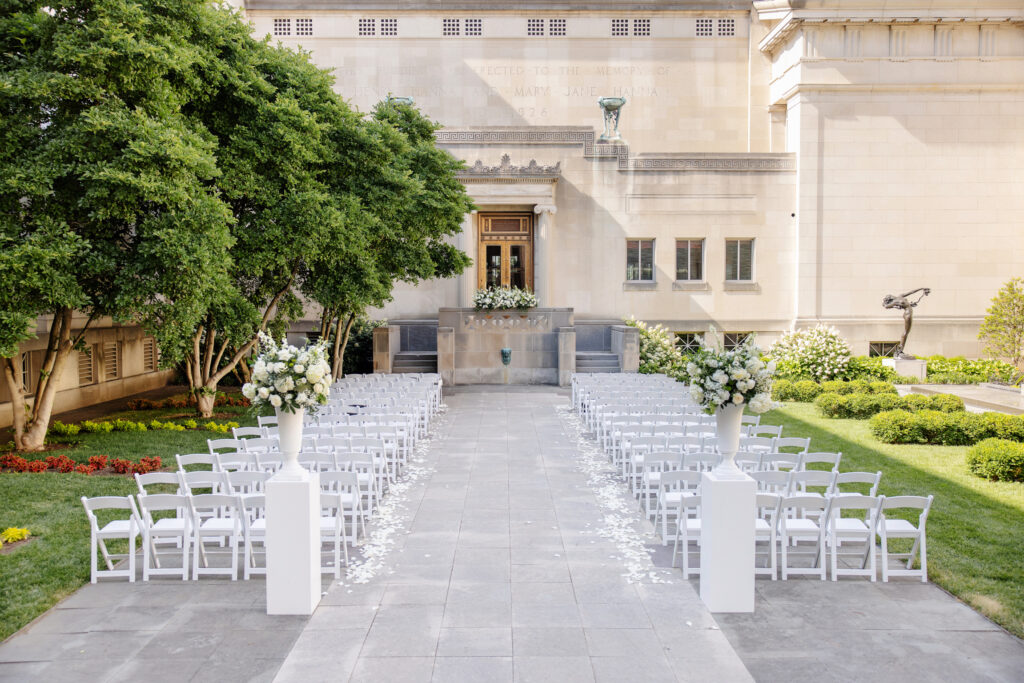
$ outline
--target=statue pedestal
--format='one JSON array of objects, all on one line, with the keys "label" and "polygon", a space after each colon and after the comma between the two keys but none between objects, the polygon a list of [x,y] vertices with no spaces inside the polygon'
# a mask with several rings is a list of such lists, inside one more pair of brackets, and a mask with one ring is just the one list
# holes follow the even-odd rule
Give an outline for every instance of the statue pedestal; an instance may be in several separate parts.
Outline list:
[{"label": "statue pedestal", "polygon": [[887,358],[882,361],[883,365],[892,368],[899,376],[915,377],[923,382],[926,378],[927,372],[927,365],[925,360],[917,359],[899,359]]},{"label": "statue pedestal", "polygon": [[750,613],[754,611],[755,593],[755,546],[756,482],[743,472],[715,471],[702,474],[701,489],[701,542],[700,565],[700,597],[711,612]]},{"label": "statue pedestal", "polygon": [[304,473],[303,479],[295,480],[276,475],[266,482],[266,570],[267,615],[311,615],[321,599],[321,579],[320,494],[319,473]]}]

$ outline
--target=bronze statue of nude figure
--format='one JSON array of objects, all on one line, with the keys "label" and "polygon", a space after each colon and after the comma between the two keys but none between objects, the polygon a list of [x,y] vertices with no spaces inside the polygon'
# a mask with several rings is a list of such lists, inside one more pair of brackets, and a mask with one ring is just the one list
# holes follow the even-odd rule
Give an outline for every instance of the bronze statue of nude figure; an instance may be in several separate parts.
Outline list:
[{"label": "bronze statue of nude figure", "polygon": [[[916,357],[905,353],[907,339],[911,329],[913,320],[913,310],[924,297],[930,294],[930,288],[918,288],[897,296],[887,294],[883,299],[883,306],[888,309],[898,308],[903,310],[903,314],[905,326],[904,332],[893,357],[901,359],[912,359]],[[907,297],[919,292],[922,293],[913,302]]]}]

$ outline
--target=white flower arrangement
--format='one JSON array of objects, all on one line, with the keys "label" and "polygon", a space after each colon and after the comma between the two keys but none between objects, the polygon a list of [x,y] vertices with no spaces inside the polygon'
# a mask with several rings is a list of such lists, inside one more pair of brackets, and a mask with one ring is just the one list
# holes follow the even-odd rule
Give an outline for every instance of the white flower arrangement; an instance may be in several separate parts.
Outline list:
[{"label": "white flower arrangement", "polygon": [[538,301],[535,295],[527,289],[503,287],[492,287],[485,289],[480,289],[475,292],[473,299],[474,306],[477,310],[494,309],[526,309],[538,306]]},{"label": "white flower arrangement", "polygon": [[780,361],[786,361],[795,365],[801,374],[809,375],[819,382],[845,376],[850,358],[850,348],[845,340],[834,327],[820,324],[814,327],[798,330],[784,334],[769,350],[769,355]]},{"label": "white flower arrangement", "polygon": [[764,413],[773,408],[774,404],[770,398],[772,381],[775,370],[774,360],[766,364],[761,358],[762,352],[753,342],[752,336],[735,349],[727,351],[709,347],[703,340],[699,349],[691,358],[686,368],[691,384],[691,398],[709,414],[714,414],[718,409],[727,405],[746,405],[751,413]]},{"label": "white flower arrangement", "polygon": [[242,392],[255,406],[267,404],[291,413],[299,409],[306,409],[313,414],[322,405],[327,403],[331,381],[331,369],[326,356],[326,346],[322,341],[300,349],[289,344],[283,339],[279,345],[268,335],[260,332],[259,339],[260,354],[253,365],[252,381],[243,385]]}]

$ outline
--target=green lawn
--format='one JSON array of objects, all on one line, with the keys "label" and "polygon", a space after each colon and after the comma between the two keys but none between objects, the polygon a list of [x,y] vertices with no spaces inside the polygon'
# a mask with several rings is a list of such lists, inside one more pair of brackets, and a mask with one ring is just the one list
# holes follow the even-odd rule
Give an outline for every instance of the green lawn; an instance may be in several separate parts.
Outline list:
[{"label": "green lawn", "polygon": [[[28,527],[34,540],[0,555],[0,640],[6,638],[89,580],[89,524],[80,501],[80,496],[125,495],[137,491],[133,478],[126,476],[93,476],[48,472],[39,474],[0,473],[0,528]],[[160,455],[166,468],[174,468],[174,453],[207,452],[206,439],[229,437],[201,429],[181,432],[157,431],[98,434],[81,434],[73,438],[76,446],[29,457],[63,454],[84,463],[89,456],[100,454],[137,460],[144,456]],[[225,407],[216,409],[218,423],[230,419],[243,425],[256,424],[246,408]],[[179,409],[116,413],[110,416],[147,422],[155,418],[163,420],[170,414],[182,414]],[[231,417],[220,417],[219,413],[231,413]]]},{"label": "green lawn", "polygon": [[783,435],[811,437],[812,451],[842,451],[841,470],[846,471],[882,471],[880,493],[884,495],[935,495],[927,526],[929,578],[1019,637],[1024,637],[1024,484],[986,481],[970,474],[965,465],[966,447],[882,444],[870,434],[867,420],[836,420],[822,418],[811,403],[786,405],[765,415],[761,423],[784,425]]}]

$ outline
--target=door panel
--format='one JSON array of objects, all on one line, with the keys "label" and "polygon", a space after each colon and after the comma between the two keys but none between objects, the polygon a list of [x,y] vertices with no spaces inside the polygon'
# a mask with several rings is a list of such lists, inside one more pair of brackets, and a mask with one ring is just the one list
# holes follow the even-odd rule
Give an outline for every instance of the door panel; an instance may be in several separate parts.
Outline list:
[{"label": "door panel", "polygon": [[478,287],[483,288],[499,286],[533,290],[533,213],[493,213],[481,214],[479,222],[480,229],[478,251]]}]

